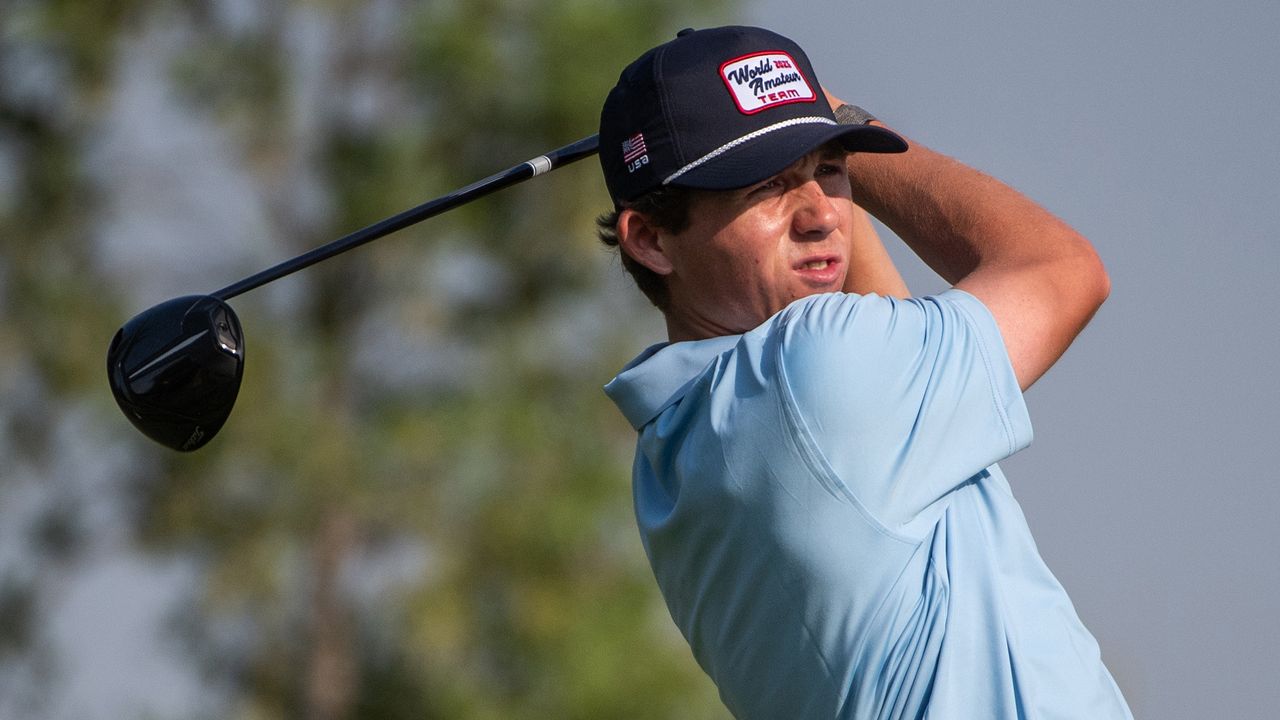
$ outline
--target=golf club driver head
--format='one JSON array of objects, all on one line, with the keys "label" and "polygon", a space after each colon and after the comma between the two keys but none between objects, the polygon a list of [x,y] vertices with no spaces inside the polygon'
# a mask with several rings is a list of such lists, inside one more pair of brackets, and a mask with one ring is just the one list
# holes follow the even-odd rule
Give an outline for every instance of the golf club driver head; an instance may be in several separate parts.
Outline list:
[{"label": "golf club driver head", "polygon": [[234,405],[243,375],[244,349],[242,326],[231,307],[222,300],[208,295],[180,297],[150,308],[125,323],[112,340],[107,356],[109,383],[117,403],[131,423],[146,436],[172,449],[189,453],[207,444],[224,424]]}]

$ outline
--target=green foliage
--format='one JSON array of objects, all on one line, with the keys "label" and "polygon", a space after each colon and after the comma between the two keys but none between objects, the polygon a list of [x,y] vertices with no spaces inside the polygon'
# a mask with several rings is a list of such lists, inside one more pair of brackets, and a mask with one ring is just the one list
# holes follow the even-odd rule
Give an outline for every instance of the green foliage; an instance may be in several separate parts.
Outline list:
[{"label": "green foliage", "polygon": [[[13,105],[0,106],[0,134],[19,135],[25,152],[19,200],[1,221],[7,317],[0,327],[7,357],[23,356],[50,386],[49,412],[84,397],[133,458],[123,480],[135,536],[150,551],[199,563],[207,580],[181,619],[191,651],[212,680],[233,689],[232,713],[243,717],[598,718],[722,717],[715,694],[667,619],[634,531],[628,480],[633,433],[598,389],[646,339],[615,315],[652,312],[637,292],[625,302],[613,296],[605,275],[619,271],[594,241],[591,219],[607,205],[594,159],[559,171],[306,271],[298,304],[282,305],[258,294],[234,301],[247,333],[247,370],[237,410],[218,439],[193,456],[175,456],[136,438],[105,397],[101,358],[126,296],[95,271],[91,230],[114,187],[84,176],[84,153],[99,109],[111,99],[113,63],[123,45],[155,26],[178,28],[184,40],[166,68],[174,99],[225,134],[269,219],[273,258],[291,255],[595,130],[600,102],[624,63],[686,24],[706,24],[722,9],[717,1],[374,3],[270,3],[251,24],[222,22],[206,4],[30,2],[22,16],[66,62],[73,107],[47,117]],[[41,531],[48,547],[76,550],[74,523],[62,516]],[[30,615],[29,589],[5,593],[7,614]]]}]

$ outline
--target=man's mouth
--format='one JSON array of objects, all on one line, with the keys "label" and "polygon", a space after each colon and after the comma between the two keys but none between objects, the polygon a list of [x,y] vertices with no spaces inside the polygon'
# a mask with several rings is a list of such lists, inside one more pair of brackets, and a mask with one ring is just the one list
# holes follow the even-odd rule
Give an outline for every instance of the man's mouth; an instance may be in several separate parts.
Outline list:
[{"label": "man's mouth", "polygon": [[794,266],[796,270],[805,281],[816,288],[827,288],[831,285],[840,281],[842,275],[841,258],[834,256],[811,258],[803,261]]}]

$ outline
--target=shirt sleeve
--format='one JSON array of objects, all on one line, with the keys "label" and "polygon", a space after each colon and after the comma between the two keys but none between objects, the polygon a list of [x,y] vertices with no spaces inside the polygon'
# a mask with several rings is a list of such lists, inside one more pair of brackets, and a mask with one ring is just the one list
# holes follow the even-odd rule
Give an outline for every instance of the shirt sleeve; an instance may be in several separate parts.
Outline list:
[{"label": "shirt sleeve", "polygon": [[810,449],[815,470],[826,473],[888,528],[900,528],[939,507],[949,493],[978,476],[984,469],[1031,444],[1031,422],[995,320],[978,298],[955,288],[935,296],[902,300],[869,295],[826,294],[789,307],[778,346],[782,399],[799,444]]}]

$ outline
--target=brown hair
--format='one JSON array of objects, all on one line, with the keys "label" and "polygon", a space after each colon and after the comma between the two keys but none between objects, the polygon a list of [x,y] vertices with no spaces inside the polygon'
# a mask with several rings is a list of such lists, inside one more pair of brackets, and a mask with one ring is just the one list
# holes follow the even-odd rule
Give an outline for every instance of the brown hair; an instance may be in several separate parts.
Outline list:
[{"label": "brown hair", "polygon": [[658,309],[666,311],[669,299],[664,277],[644,266],[619,247],[620,241],[617,231],[617,225],[622,209],[630,209],[643,215],[660,229],[673,233],[680,233],[689,226],[691,205],[696,191],[678,186],[666,185],[646,193],[633,201],[625,201],[612,211],[600,215],[597,219],[597,234],[602,243],[611,248],[618,248],[623,267],[633,278],[639,288]]}]

